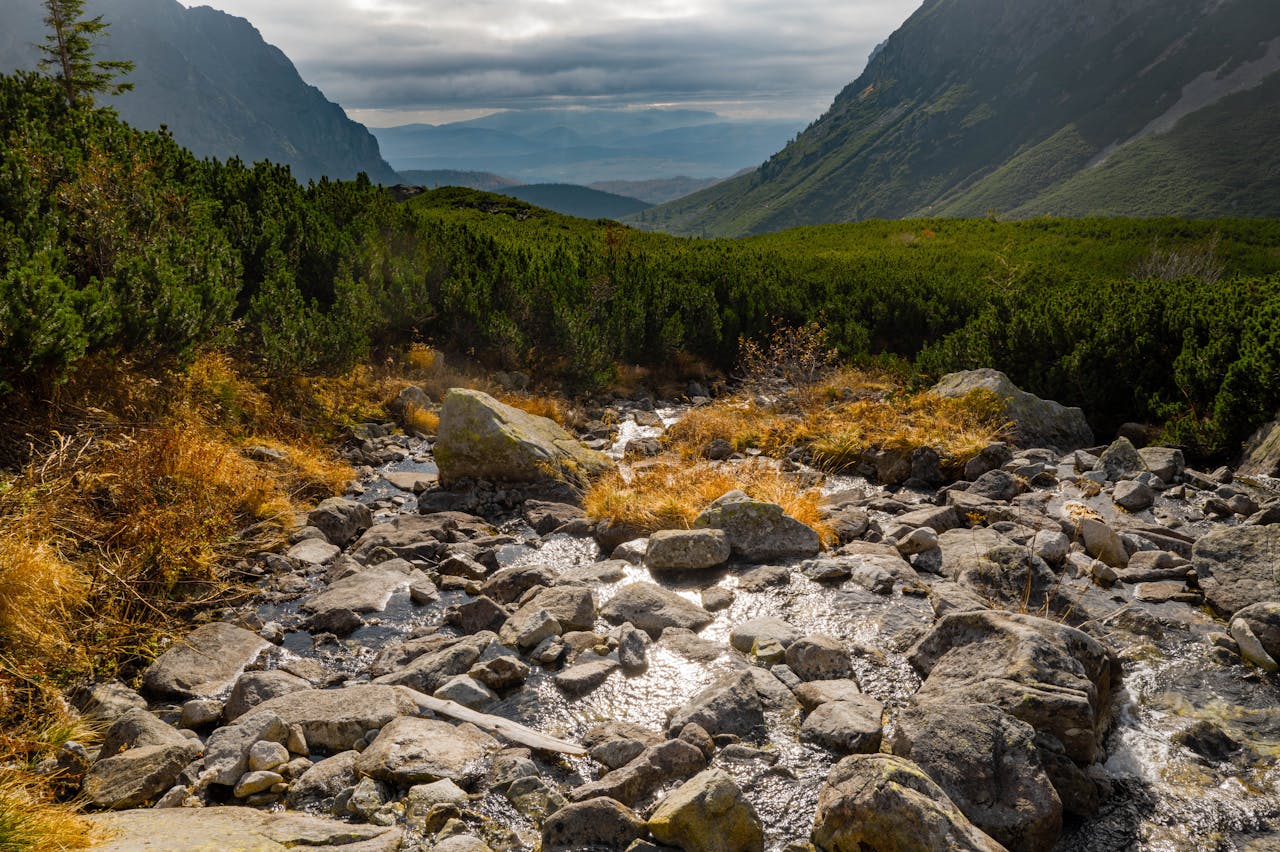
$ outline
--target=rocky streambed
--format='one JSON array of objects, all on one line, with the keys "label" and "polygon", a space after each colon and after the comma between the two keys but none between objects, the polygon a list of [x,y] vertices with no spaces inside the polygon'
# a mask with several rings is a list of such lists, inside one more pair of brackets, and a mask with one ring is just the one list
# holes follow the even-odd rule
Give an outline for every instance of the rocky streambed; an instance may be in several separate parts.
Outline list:
[{"label": "rocky streambed", "polygon": [[[432,444],[370,426],[353,452],[366,466],[358,491],[311,512],[287,554],[263,554],[254,564],[262,594],[253,606],[200,627],[147,670],[140,694],[120,684],[98,684],[75,697],[83,712],[109,727],[99,750],[69,744],[56,761],[68,787],[80,787],[122,849],[600,849],[769,850],[934,849],[1242,850],[1280,848],[1280,692],[1274,672],[1280,643],[1280,597],[1280,505],[1270,482],[1187,470],[1178,451],[1116,444],[1068,452],[993,444],[948,486],[923,456],[903,461],[911,476],[891,487],[874,483],[886,459],[869,458],[865,477],[826,480],[824,510],[841,541],[820,554],[816,535],[772,506],[732,493],[707,509],[696,528],[634,540],[623,530],[586,521],[563,486],[438,485]],[[597,429],[586,439],[620,456],[628,440],[651,440],[679,412],[621,408],[619,430]]]}]

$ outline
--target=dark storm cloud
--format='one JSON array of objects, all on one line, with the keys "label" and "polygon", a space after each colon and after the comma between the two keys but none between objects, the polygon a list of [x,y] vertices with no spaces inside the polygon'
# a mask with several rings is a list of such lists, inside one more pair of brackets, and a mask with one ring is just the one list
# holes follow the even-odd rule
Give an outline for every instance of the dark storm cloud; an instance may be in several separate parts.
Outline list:
[{"label": "dark storm cloud", "polygon": [[250,19],[294,60],[306,78],[353,112],[380,110],[389,114],[470,109],[488,109],[576,104],[720,103],[763,114],[815,117],[839,89],[859,73],[871,48],[906,18],[920,0],[855,0],[838,4],[823,0],[794,0],[790,3],[719,0],[631,3],[608,0],[523,0],[519,2],[410,0],[208,0],[216,7]]}]

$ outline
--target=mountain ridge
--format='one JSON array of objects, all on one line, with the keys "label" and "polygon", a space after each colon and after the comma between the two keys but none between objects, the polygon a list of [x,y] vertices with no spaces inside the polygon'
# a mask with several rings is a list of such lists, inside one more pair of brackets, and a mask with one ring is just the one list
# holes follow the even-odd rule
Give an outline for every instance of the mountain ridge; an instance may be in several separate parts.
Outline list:
[{"label": "mountain ridge", "polygon": [[[1243,109],[1276,109],[1280,101],[1236,97],[1251,92],[1272,93],[1264,84],[1280,72],[1280,14],[1265,0],[1084,0],[1070,5],[1040,0],[928,0],[873,56],[862,75],[838,94],[829,110],[755,172],[646,212],[643,225],[686,235],[735,236],[819,223],[939,215],[1036,215],[1047,213],[1138,215],[1222,215],[1222,205],[1207,201],[1214,193],[1237,191],[1236,214],[1280,216],[1280,177],[1240,185],[1218,178],[1203,185],[1205,203],[1160,209],[1158,187],[1146,186],[1135,169],[1121,169],[1132,204],[1093,209],[1082,192],[1086,167],[1115,158],[1122,166],[1151,146],[1136,147],[1156,135],[1168,146],[1198,145],[1209,159],[1218,150],[1266,151],[1266,136],[1229,140],[1232,126],[1245,125],[1264,133],[1270,123],[1249,121]],[[1234,108],[1213,133],[1187,124],[1187,119],[1227,102]],[[1204,176],[1185,170],[1171,179],[1179,183],[1201,184]]]}]

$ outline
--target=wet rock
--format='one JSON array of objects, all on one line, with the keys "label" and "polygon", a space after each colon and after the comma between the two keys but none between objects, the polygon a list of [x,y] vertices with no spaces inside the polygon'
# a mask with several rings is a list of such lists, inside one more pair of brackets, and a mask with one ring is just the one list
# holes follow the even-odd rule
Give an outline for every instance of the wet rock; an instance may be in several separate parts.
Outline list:
[{"label": "wet rock", "polygon": [[[447,543],[492,533],[492,527],[481,518],[457,511],[440,511],[421,515],[399,515],[388,523],[375,525],[365,532],[350,549],[349,554],[362,563],[368,560],[371,555],[383,549],[402,559],[436,561],[447,556]],[[424,501],[433,492],[423,494]]]},{"label": "wet rock", "polygon": [[618,634],[618,655],[619,663],[624,672],[628,674],[637,674],[646,670],[648,666],[646,653],[649,642],[647,635],[629,623],[624,623],[620,628]]},{"label": "wet rock", "polygon": [[701,630],[714,620],[710,613],[676,593],[651,583],[639,582],[623,586],[600,610],[600,615],[614,625],[629,622],[656,639],[666,627],[678,627],[695,631]]},{"label": "wet rock", "polygon": [[522,513],[525,519],[538,535],[547,535],[568,523],[585,517],[583,510],[579,507],[563,503],[550,502],[534,500],[526,500],[522,507]]},{"label": "wet rock", "polygon": [[484,580],[489,573],[487,567],[465,553],[453,553],[439,563],[437,570],[440,575],[458,577],[473,580]]},{"label": "wet rock", "polygon": [[144,673],[143,686],[146,691],[157,696],[185,698],[211,698],[225,692],[241,674],[270,644],[254,633],[224,622],[214,622],[197,628],[162,654]]},{"label": "wet rock", "polygon": [[308,525],[319,529],[330,543],[338,547],[345,547],[359,534],[372,526],[372,515],[368,506],[352,500],[337,497],[324,500],[306,516]]},{"label": "wet rock", "polygon": [[1146,484],[1130,480],[1117,483],[1113,492],[1113,499],[1116,504],[1130,512],[1140,512],[1152,506],[1156,495],[1154,490]]},{"label": "wet rock", "polygon": [[645,749],[640,755],[624,766],[608,773],[601,778],[571,791],[569,799],[579,802],[606,795],[630,807],[651,796],[664,785],[693,775],[705,768],[705,757],[697,747],[676,738]]},{"label": "wet rock", "polygon": [[1050,620],[989,610],[946,615],[908,654],[909,661],[925,680],[915,698],[920,705],[936,700],[951,703],[991,703],[1040,731],[1051,733],[1061,741],[1070,757],[1083,765],[1094,761],[1111,720],[1112,698],[1120,678],[1118,661],[1112,652],[1087,634]]},{"label": "wet rock", "polygon": [[816,531],[784,513],[783,508],[776,504],[753,500],[741,492],[730,492],[717,500],[695,519],[694,527],[700,529],[719,529],[725,532],[734,558],[744,561],[758,563],[815,556],[820,550],[820,542]]},{"label": "wet rock", "polygon": [[286,726],[300,725],[310,747],[333,753],[346,751],[369,730],[379,729],[396,717],[417,713],[417,704],[407,691],[394,686],[366,684],[328,690],[303,690],[275,698],[257,706],[240,719],[241,725],[259,714],[272,714],[278,716]]},{"label": "wet rock", "polygon": [[468,675],[493,690],[504,690],[520,685],[529,677],[531,670],[527,664],[513,654],[499,654],[480,661],[468,671]]},{"label": "wet rock", "polygon": [[445,622],[467,635],[483,631],[499,631],[510,617],[508,611],[488,596],[482,595],[450,608],[445,615]]},{"label": "wet rock", "polygon": [[606,657],[598,657],[593,659],[581,660],[571,667],[557,674],[554,679],[557,686],[567,694],[574,697],[586,694],[603,684],[610,674],[619,668],[618,660]]},{"label": "wet rock", "polygon": [[807,681],[830,680],[853,677],[853,669],[850,654],[839,641],[831,637],[816,634],[803,637],[797,640],[788,647],[786,653],[786,664],[802,680]]},{"label": "wet rock", "polygon": [[678,847],[686,852],[762,852],[764,841],[762,827],[759,818],[730,775],[722,770],[712,769],[699,773],[664,798],[649,818],[648,827],[655,839]]},{"label": "wet rock", "polygon": [[764,566],[742,573],[738,578],[738,590],[750,593],[760,593],[772,588],[785,586],[790,583],[791,575],[790,569],[785,566]]},{"label": "wet rock", "polygon": [[364,626],[364,621],[359,614],[350,609],[342,607],[334,607],[315,614],[309,618],[303,623],[303,627],[314,635],[328,633],[341,637],[347,636]]},{"label": "wet rock", "polygon": [[971,529],[958,529],[949,531],[939,536],[939,545],[942,555],[941,575],[948,577],[954,577],[963,559],[985,557],[990,550],[1000,547],[1014,546],[1014,542],[997,531],[986,527]]},{"label": "wet rock", "polygon": [[402,832],[400,828],[359,825],[298,813],[276,813],[243,807],[217,807],[213,808],[178,808],[159,810],[136,810],[113,814],[94,815],[88,818],[110,839],[97,848],[106,852],[135,852],[142,849],[157,852],[186,852],[199,849],[237,850],[278,850],[298,848],[337,850],[349,849],[353,852],[392,852],[401,848]]},{"label": "wet rock", "polygon": [[1228,760],[1241,750],[1241,744],[1229,736],[1218,726],[1208,720],[1200,720],[1175,734],[1173,738],[1175,742],[1207,760],[1220,763]]},{"label": "wet rock", "polygon": [[345,609],[357,613],[383,612],[394,593],[407,590],[414,572],[412,565],[403,559],[394,559],[355,572],[333,582],[324,590],[306,599],[301,606],[304,610],[319,615],[331,610]]},{"label": "wet rock", "polygon": [[493,738],[469,724],[455,725],[440,720],[409,717],[400,717],[389,722],[356,761],[356,768],[359,773],[404,787],[446,779],[465,787],[475,782],[489,770],[489,754],[498,750],[499,744]]},{"label": "wet rock", "polygon": [[1127,438],[1122,437],[1117,439],[1098,457],[1094,470],[1104,474],[1107,481],[1116,482],[1126,475],[1139,472],[1145,470],[1145,463],[1137,450]]},{"label": "wet rock", "polygon": [[625,738],[608,740],[592,748],[589,753],[591,758],[609,769],[618,769],[633,760],[643,752],[647,746],[640,740]]},{"label": "wet rock", "polygon": [[390,674],[375,678],[375,685],[407,686],[420,692],[431,694],[449,679],[460,674],[464,674],[479,661],[480,657],[496,638],[493,633],[478,633],[453,642],[435,651],[424,654],[414,659],[407,665]]},{"label": "wet rock", "polygon": [[819,558],[804,561],[801,567],[801,571],[808,579],[821,583],[838,583],[850,577],[852,573],[852,566],[858,563],[842,558]]},{"label": "wet rock", "polygon": [[488,687],[468,675],[457,675],[447,681],[434,692],[433,697],[450,700],[467,707],[478,709],[487,706],[497,700],[497,695]]},{"label": "wet rock", "polygon": [[907,710],[899,716],[893,743],[893,753],[912,761],[929,775],[973,824],[1014,852],[1033,852],[1054,847],[1062,828],[1062,803],[1041,763],[1032,727],[988,704],[950,705],[938,702]]},{"label": "wet rock", "polygon": [[991,369],[982,369],[945,375],[932,390],[934,394],[944,397],[962,397],[975,390],[982,389],[992,392],[1004,400],[1003,418],[1012,423],[1013,445],[1020,447],[1052,447],[1065,452],[1093,445],[1093,436],[1081,409],[1065,407],[1056,402],[1041,399],[1016,387],[1004,373]]},{"label": "wet rock", "polygon": [[1193,547],[1192,561],[1207,601],[1217,610],[1229,616],[1259,601],[1280,600],[1280,574],[1276,567],[1280,557],[1280,526],[1242,526],[1213,531],[1198,540]]},{"label": "wet rock", "polygon": [[518,610],[516,614],[541,610],[546,610],[560,623],[565,632],[590,630],[594,627],[596,618],[596,606],[594,593],[587,587],[566,585],[549,588],[538,593]]},{"label": "wet rock", "polygon": [[446,487],[459,480],[472,479],[505,482],[540,482],[548,480],[562,480],[580,484],[615,469],[614,462],[602,453],[588,449],[551,420],[533,415],[499,402],[483,392],[457,388],[448,390],[440,411],[440,423],[434,453],[440,472],[440,481]]},{"label": "wet rock", "polygon": [[1058,597],[1059,578],[1045,562],[1026,548],[1000,547],[990,550],[983,558],[962,560],[957,567],[956,582],[990,605],[1035,612],[1053,610]]},{"label": "wet rock", "polygon": [[499,634],[500,640],[507,644],[523,649],[536,647],[548,639],[561,635],[564,628],[553,615],[544,609],[530,609],[526,607],[521,609],[504,624]]},{"label": "wet rock", "polygon": [[309,805],[321,804],[336,797],[341,791],[353,786],[357,782],[356,763],[359,753],[353,750],[340,752],[314,764],[291,784],[287,796],[287,800],[290,808],[299,808]]},{"label": "wet rock", "polygon": [[857,681],[851,678],[842,679],[811,681],[800,684],[794,690],[795,696],[805,710],[810,711],[823,704],[834,701],[857,701],[862,694]]},{"label": "wet rock", "polygon": [[881,744],[883,704],[864,694],[819,704],[805,719],[801,727],[801,738],[841,754],[864,754],[877,752]]},{"label": "wet rock", "polygon": [[537,586],[551,587],[559,581],[560,573],[550,565],[535,563],[501,569],[490,576],[481,587],[481,593],[501,603],[515,603],[529,590]]},{"label": "wet rock", "polygon": [[238,678],[226,702],[223,715],[228,722],[233,721],[246,713],[253,707],[273,698],[293,692],[310,688],[310,683],[303,679],[279,670],[248,672]]},{"label": "wet rock", "polygon": [[734,672],[723,676],[693,697],[673,714],[668,724],[668,733],[675,734],[689,724],[697,724],[713,735],[720,734],[733,734],[743,737],[756,737],[764,728],[763,707],[750,672]]},{"label": "wet rock", "polygon": [[1079,520],[1078,526],[1086,552],[1114,568],[1125,568],[1129,560],[1129,555],[1119,534],[1104,522],[1086,517]]},{"label": "wet rock", "polygon": [[700,598],[703,608],[711,612],[717,612],[729,608],[736,599],[734,592],[721,586],[714,586],[707,589],[703,589],[700,594]]},{"label": "wet rock", "polygon": [[726,562],[730,556],[729,542],[723,530],[715,529],[696,529],[692,530],[665,530],[654,533],[650,538],[645,558],[646,565],[653,571],[682,571],[714,568]]},{"label": "wet rock", "polygon": [[802,636],[801,631],[782,619],[770,617],[763,617],[749,620],[738,625],[731,630],[729,639],[731,647],[745,654],[752,654],[757,646],[775,643],[784,650]]},{"label": "wet rock", "polygon": [[818,848],[835,852],[928,852],[932,850],[951,850],[969,852],[1002,852],[1003,847],[973,825],[927,775],[911,762],[896,756],[875,754],[852,756],[844,759],[831,770],[820,792],[812,837]]},{"label": "wet rock", "polygon": [[725,648],[722,643],[701,638],[690,630],[681,628],[667,627],[661,634],[657,643],[660,647],[678,654],[689,660],[706,664],[714,662],[725,654]]},{"label": "wet rock", "polygon": [[598,848],[623,850],[647,833],[644,821],[628,808],[611,798],[597,797],[569,804],[553,813],[544,823],[542,833],[542,852],[578,852],[585,849]]},{"label": "wet rock", "polygon": [[1231,622],[1233,629],[1233,638],[1235,621],[1243,622],[1266,654],[1275,660],[1280,660],[1280,601],[1266,601],[1245,607],[1237,612]]}]

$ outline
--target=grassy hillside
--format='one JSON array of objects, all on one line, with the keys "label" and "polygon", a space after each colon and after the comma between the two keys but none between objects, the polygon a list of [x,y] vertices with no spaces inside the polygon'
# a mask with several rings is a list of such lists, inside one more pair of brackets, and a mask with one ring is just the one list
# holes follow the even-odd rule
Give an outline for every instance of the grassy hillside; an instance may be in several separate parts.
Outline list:
[{"label": "grassy hillside", "polygon": [[[1061,3],[1037,0],[1012,5],[1001,0],[929,0],[891,37],[861,77],[840,94],[829,111],[754,173],[646,212],[634,220],[643,227],[693,235],[730,236],[761,233],[807,224],[930,215],[976,215],[1053,209],[1030,202],[1068,180],[1097,155],[1138,136],[1176,108],[1188,90],[1245,85],[1280,68],[1280,19],[1269,0],[1226,0],[1207,11],[1199,0]],[[1067,189],[1073,213],[1216,215],[1222,211],[1215,198],[1222,185],[1240,186],[1240,173],[1258,166],[1252,152],[1275,146],[1255,113],[1280,110],[1273,86],[1266,86],[1249,97],[1227,98],[1197,133],[1198,145],[1218,153],[1205,166],[1179,158],[1162,171],[1183,190],[1168,208],[1143,184],[1136,168],[1112,175],[1111,199],[1092,206],[1089,193]],[[1245,208],[1259,215],[1280,215],[1280,197],[1273,182],[1259,180],[1246,187]],[[1127,194],[1137,199],[1128,207],[1113,202]],[[1152,156],[1135,146],[1135,160]]]}]

